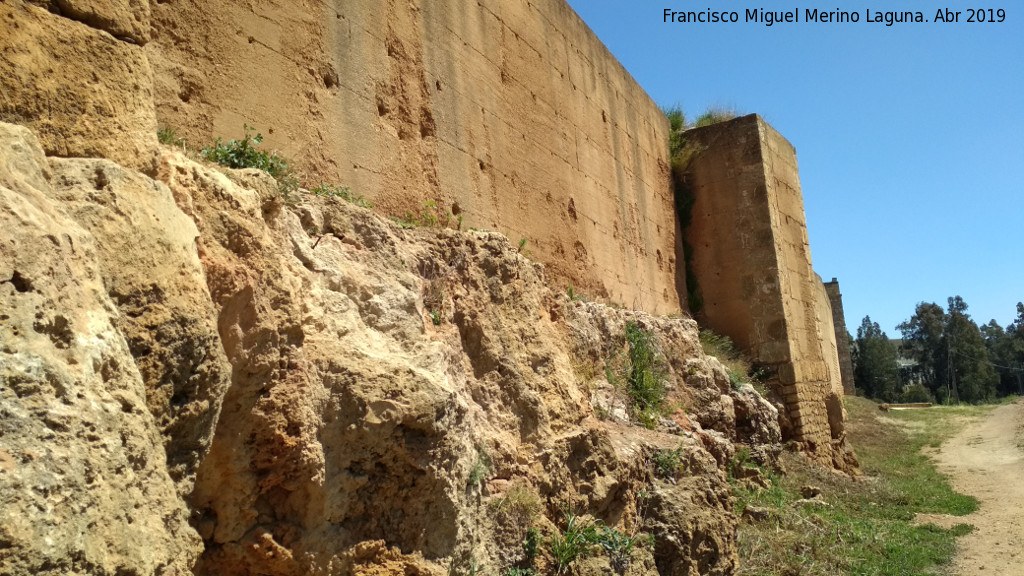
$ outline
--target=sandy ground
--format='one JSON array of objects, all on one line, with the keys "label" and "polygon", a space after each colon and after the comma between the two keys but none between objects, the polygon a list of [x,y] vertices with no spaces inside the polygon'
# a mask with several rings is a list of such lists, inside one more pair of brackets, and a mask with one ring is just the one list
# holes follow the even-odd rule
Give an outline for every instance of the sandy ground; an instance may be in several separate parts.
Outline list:
[{"label": "sandy ground", "polygon": [[977,527],[972,533],[960,539],[952,573],[961,576],[987,575],[1006,576],[1024,576],[1024,456],[1022,430],[1024,423],[1024,400],[995,409],[988,418],[971,422],[963,431],[945,443],[935,455],[940,470],[950,475],[956,491],[976,497],[980,502],[980,510],[966,517],[919,517],[918,521],[932,521],[941,525],[969,523]]}]

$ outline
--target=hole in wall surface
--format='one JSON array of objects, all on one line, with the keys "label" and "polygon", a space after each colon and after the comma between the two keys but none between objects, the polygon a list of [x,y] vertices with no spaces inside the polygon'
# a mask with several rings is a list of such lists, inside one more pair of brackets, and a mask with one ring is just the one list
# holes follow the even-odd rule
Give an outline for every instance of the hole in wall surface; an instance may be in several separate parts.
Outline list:
[{"label": "hole in wall surface", "polygon": [[17,292],[22,293],[31,291],[33,287],[31,282],[16,270],[15,270],[11,278],[8,282],[11,283]]}]

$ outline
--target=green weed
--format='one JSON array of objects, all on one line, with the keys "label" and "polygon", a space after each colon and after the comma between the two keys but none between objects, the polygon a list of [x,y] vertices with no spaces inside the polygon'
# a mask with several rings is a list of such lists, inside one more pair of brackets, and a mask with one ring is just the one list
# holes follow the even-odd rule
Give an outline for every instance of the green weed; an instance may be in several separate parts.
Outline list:
[{"label": "green weed", "polygon": [[731,386],[735,391],[743,385],[752,381],[750,376],[752,369],[751,363],[735,346],[730,338],[707,329],[701,329],[699,333],[700,342],[706,355],[716,357],[725,367],[729,377]]},{"label": "green weed", "polygon": [[704,127],[734,119],[738,116],[737,112],[733,109],[721,107],[711,107],[698,117],[693,127],[696,128]]},{"label": "green weed", "polygon": [[487,477],[493,469],[493,464],[490,456],[488,452],[485,448],[478,449],[476,458],[470,470],[467,480],[467,488],[471,488],[478,487]]},{"label": "green weed", "polygon": [[565,506],[563,510],[566,525],[563,531],[552,535],[548,543],[548,550],[552,557],[557,574],[564,574],[570,565],[578,559],[588,557],[597,539],[597,529],[595,525],[582,519],[570,506]]},{"label": "green weed", "polygon": [[[443,213],[442,214],[435,201],[432,200],[424,203],[421,209],[417,212],[407,211],[403,218],[392,218],[392,220],[398,224],[404,229],[410,229],[420,227],[434,228],[439,227],[447,227],[451,224],[452,216],[450,212]],[[462,221],[460,217],[457,220],[457,226],[461,228]]]},{"label": "green weed", "polygon": [[158,140],[161,144],[172,145],[179,141],[175,130],[169,127],[160,127],[157,132]]},{"label": "green weed", "polygon": [[601,525],[597,528],[594,538],[595,542],[603,549],[608,556],[613,569],[620,574],[625,572],[629,565],[633,549],[648,542],[650,537],[643,535],[628,535],[613,528],[605,525]]},{"label": "green weed", "polygon": [[530,527],[527,531],[523,543],[523,551],[529,566],[533,566],[539,551],[539,547],[541,542],[541,538],[539,530],[534,527]]},{"label": "green weed", "polygon": [[524,482],[518,482],[509,489],[504,496],[497,500],[491,505],[493,513],[498,517],[511,520],[520,525],[531,526],[540,515],[542,508],[542,501],[537,492]]},{"label": "green weed", "polygon": [[677,478],[680,472],[685,471],[685,462],[682,455],[682,445],[678,448],[673,450],[663,449],[655,451],[650,458],[651,463],[657,476],[667,479],[673,479]]},{"label": "green weed", "polygon": [[231,140],[226,143],[218,137],[213,145],[204,147],[200,153],[204,159],[232,169],[251,168],[262,170],[276,179],[282,192],[286,197],[292,192],[298,188],[298,181],[285,158],[277,153],[256,149],[263,142],[263,135],[247,125],[243,126],[245,137],[241,140]]},{"label": "green weed", "polygon": [[573,284],[569,284],[566,292],[567,296],[571,301],[576,302],[578,301],[583,302],[587,302],[591,299],[585,294],[579,291],[575,288]]},{"label": "green weed", "polygon": [[633,415],[640,423],[649,428],[654,428],[662,414],[663,405],[667,392],[665,384],[666,376],[665,362],[658,348],[652,331],[646,330],[633,321],[627,323],[625,333],[629,348],[628,353],[630,367],[627,379],[627,391],[631,401],[631,408]]},{"label": "green weed", "polygon": [[372,208],[372,204],[361,195],[355,195],[348,186],[339,186],[321,183],[319,185],[309,190],[313,195],[337,198],[361,207],[368,208]]}]

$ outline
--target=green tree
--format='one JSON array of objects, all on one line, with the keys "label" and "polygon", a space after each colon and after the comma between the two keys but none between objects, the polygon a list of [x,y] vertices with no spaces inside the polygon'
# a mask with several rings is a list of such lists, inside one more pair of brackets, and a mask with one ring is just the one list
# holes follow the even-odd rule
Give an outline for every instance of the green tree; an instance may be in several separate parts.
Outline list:
[{"label": "green tree", "polygon": [[993,364],[999,378],[997,393],[1001,396],[1018,393],[1018,382],[1016,372],[1016,359],[1013,334],[1007,332],[993,319],[987,324],[980,326],[980,330],[985,343],[989,359]]},{"label": "green tree", "polygon": [[935,303],[921,303],[917,305],[913,317],[897,326],[903,335],[902,354],[917,363],[915,370],[929,390],[938,397],[946,397],[945,365],[947,352],[944,336],[946,315],[942,307]]},{"label": "green tree", "polygon": [[896,349],[877,323],[871,321],[866,315],[857,331],[854,355],[854,376],[856,388],[867,396],[889,402],[897,401],[901,393]]},{"label": "green tree", "polygon": [[949,376],[955,387],[953,393],[959,393],[959,400],[974,403],[981,402],[995,397],[999,378],[989,359],[987,349],[980,330],[967,313],[967,305],[959,295],[948,299],[947,320],[944,333],[948,344],[949,356],[947,370],[952,371]]},{"label": "green tree", "polygon": [[998,394],[1002,396],[1013,394],[1019,394],[1024,395],[1024,303],[1017,303],[1017,318],[1003,330],[995,320],[991,320],[988,324],[980,327],[986,346],[989,358],[999,376]]}]

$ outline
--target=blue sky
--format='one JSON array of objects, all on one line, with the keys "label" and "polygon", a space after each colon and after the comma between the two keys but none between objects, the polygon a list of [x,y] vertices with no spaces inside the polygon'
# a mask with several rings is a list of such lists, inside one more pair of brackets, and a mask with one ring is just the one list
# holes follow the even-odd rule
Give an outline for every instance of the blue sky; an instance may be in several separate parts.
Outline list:
[{"label": "blue sky", "polygon": [[[663,105],[680,103],[691,118],[712,106],[731,107],[742,113],[758,112],[796,146],[814,267],[825,280],[839,277],[848,327],[853,334],[866,314],[892,337],[900,337],[895,325],[911,316],[919,301],[935,301],[945,306],[947,297],[961,294],[978,324],[994,319],[1004,326],[1015,318],[1017,301],[1024,301],[1024,2],[983,3],[948,0],[943,4],[893,0],[866,3],[832,0],[826,8],[859,11],[860,23],[798,23],[766,25],[742,22],[745,9],[792,10],[819,7],[820,2],[763,2],[744,4],[724,0],[676,1],[568,0],[570,4],[655,101]],[[874,10],[919,10],[931,21],[940,6],[963,12],[959,23],[867,24],[864,12],[869,5]],[[735,24],[663,23],[663,8],[678,10],[737,10],[742,21]],[[967,23],[967,8],[981,6],[1006,9],[1005,23]]]}]

